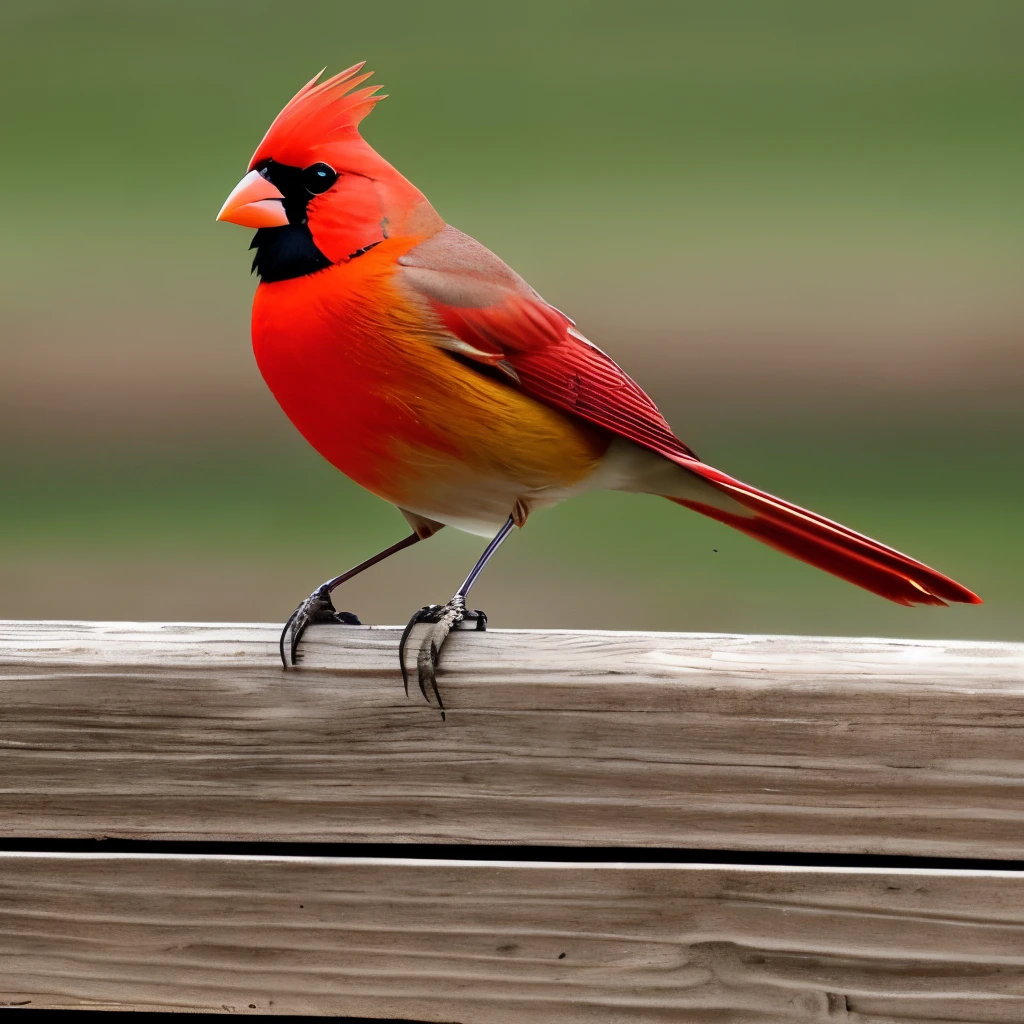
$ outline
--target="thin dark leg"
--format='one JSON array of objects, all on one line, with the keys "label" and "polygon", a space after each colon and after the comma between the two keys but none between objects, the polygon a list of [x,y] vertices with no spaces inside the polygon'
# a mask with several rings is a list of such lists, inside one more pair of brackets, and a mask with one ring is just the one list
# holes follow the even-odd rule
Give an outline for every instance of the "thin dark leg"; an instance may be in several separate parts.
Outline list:
[{"label": "thin dark leg", "polygon": [[286,622],[281,635],[279,645],[280,654],[284,667],[288,668],[288,658],[286,654],[286,639],[291,629],[290,656],[292,665],[296,664],[298,643],[309,625],[316,622],[325,623],[359,624],[358,618],[350,612],[338,612],[334,607],[330,595],[337,587],[392,555],[418,542],[422,538],[415,532],[323,584],[298,606]]},{"label": "thin dark leg", "polygon": [[465,598],[483,569],[501,545],[515,525],[513,517],[511,515],[499,532],[490,542],[458,591],[457,595]]},{"label": "thin dark leg", "polygon": [[392,555],[422,540],[416,532],[399,541],[322,585],[329,593],[333,592],[337,587]]},{"label": "thin dark leg", "polygon": [[486,629],[487,615],[479,610],[467,610],[465,606],[466,597],[483,569],[516,524],[511,516],[488,545],[459,589],[447,605],[432,605],[423,607],[413,615],[402,634],[399,647],[399,658],[405,691],[408,697],[408,674],[405,662],[405,647],[414,626],[422,622],[434,623],[434,627],[420,649],[417,661],[419,687],[426,700],[429,684],[444,720],[445,714],[444,706],[438,690],[435,672],[441,649],[451,630],[466,619],[475,620],[477,631]]}]

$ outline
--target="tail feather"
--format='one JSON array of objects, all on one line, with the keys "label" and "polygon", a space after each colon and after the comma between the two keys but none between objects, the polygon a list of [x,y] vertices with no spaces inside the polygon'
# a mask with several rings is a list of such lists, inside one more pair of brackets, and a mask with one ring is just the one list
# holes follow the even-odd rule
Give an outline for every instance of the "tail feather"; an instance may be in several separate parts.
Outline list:
[{"label": "tail feather", "polygon": [[[918,604],[946,606],[946,602],[982,604],[978,596],[943,574],[891,548],[814,513],[760,491],[705,464],[681,457],[677,461],[685,470],[701,478],[711,488],[700,488],[700,498],[707,496],[710,500],[701,500],[695,495],[666,495],[670,500],[735,528],[785,553],[897,603],[908,606]],[[728,498],[721,508],[713,499],[715,491]]]}]

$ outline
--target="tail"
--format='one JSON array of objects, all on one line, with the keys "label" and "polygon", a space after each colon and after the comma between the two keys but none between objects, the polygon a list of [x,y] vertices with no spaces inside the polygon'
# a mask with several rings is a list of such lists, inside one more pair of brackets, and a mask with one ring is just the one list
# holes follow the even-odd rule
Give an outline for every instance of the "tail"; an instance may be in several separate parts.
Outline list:
[{"label": "tail", "polygon": [[676,493],[663,495],[675,502],[743,532],[787,554],[899,604],[910,606],[917,604],[946,606],[946,602],[979,604],[983,601],[969,590],[939,572],[895,550],[814,513],[760,491],[698,461],[681,456],[673,460],[687,472]]}]

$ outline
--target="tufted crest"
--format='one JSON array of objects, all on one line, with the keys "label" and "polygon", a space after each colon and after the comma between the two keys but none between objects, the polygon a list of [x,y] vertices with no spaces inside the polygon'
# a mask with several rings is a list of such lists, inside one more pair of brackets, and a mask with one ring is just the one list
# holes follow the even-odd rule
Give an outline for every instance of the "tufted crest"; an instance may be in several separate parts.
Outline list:
[{"label": "tufted crest", "polygon": [[378,86],[357,87],[371,77],[372,72],[360,73],[365,63],[361,62],[320,83],[323,70],[303,87],[289,102],[274,120],[253,156],[250,167],[271,156],[278,160],[287,159],[284,154],[297,149],[304,149],[312,143],[325,143],[358,137],[358,125],[377,102],[386,96],[377,94]]}]

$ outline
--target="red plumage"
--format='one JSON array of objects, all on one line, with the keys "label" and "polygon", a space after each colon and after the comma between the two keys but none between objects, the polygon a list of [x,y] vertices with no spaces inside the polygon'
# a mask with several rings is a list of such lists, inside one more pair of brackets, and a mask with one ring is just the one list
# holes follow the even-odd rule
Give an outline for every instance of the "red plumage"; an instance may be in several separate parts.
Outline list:
[{"label": "red plumage", "polygon": [[250,170],[262,160],[272,158],[284,164],[313,145],[321,145],[335,141],[361,140],[358,130],[359,123],[385,95],[377,94],[380,86],[372,86],[353,92],[356,87],[371,77],[373,72],[359,73],[365,63],[361,62],[319,83],[322,72],[309,81],[289,102],[272,123],[250,161]]},{"label": "red plumage", "polygon": [[497,304],[481,308],[458,307],[433,303],[445,327],[470,346],[493,357],[480,361],[507,365],[524,391],[536,398],[661,454],[695,456],[689,447],[679,440],[650,397],[606,354],[578,332],[569,317],[539,299],[509,293]]},{"label": "red plumage", "polygon": [[711,467],[692,460],[678,460],[688,471],[699,476],[752,512],[753,516],[746,516],[691,499],[672,497],[675,502],[739,530],[785,553],[897,603],[908,606],[919,604],[944,606],[947,601],[976,604],[983,603],[978,596],[943,574],[893,549],[821,516],[758,490]]},{"label": "red plumage", "polygon": [[904,554],[821,516],[759,490],[699,461],[695,453],[676,437],[653,401],[612,359],[582,336],[568,317],[536,296],[507,291],[492,304],[481,307],[432,303],[446,329],[476,351],[474,357],[494,365],[506,365],[525,392],[671,460],[743,507],[743,512],[720,508],[709,502],[667,495],[670,500],[739,530],[783,552],[902,605],[924,604],[945,606],[946,601],[980,604],[982,599],[953,580]]},{"label": "red plumage", "polygon": [[[254,154],[249,173],[226,203],[221,218],[261,228],[265,273],[254,304],[253,339],[261,371],[285,411],[312,444],[345,473],[400,507],[425,537],[445,522],[492,535],[510,515],[521,525],[532,510],[596,485],[657,493],[899,604],[980,603],[975,594],[929,567],[854,531],[751,487],[703,463],[675,434],[652,400],[610,357],[588,341],[566,317],[481,244],[445,224],[420,192],[360,138],[358,124],[380,98],[358,64],[326,81],[309,81],[278,115]],[[307,189],[305,173],[327,166],[326,187]]]}]

